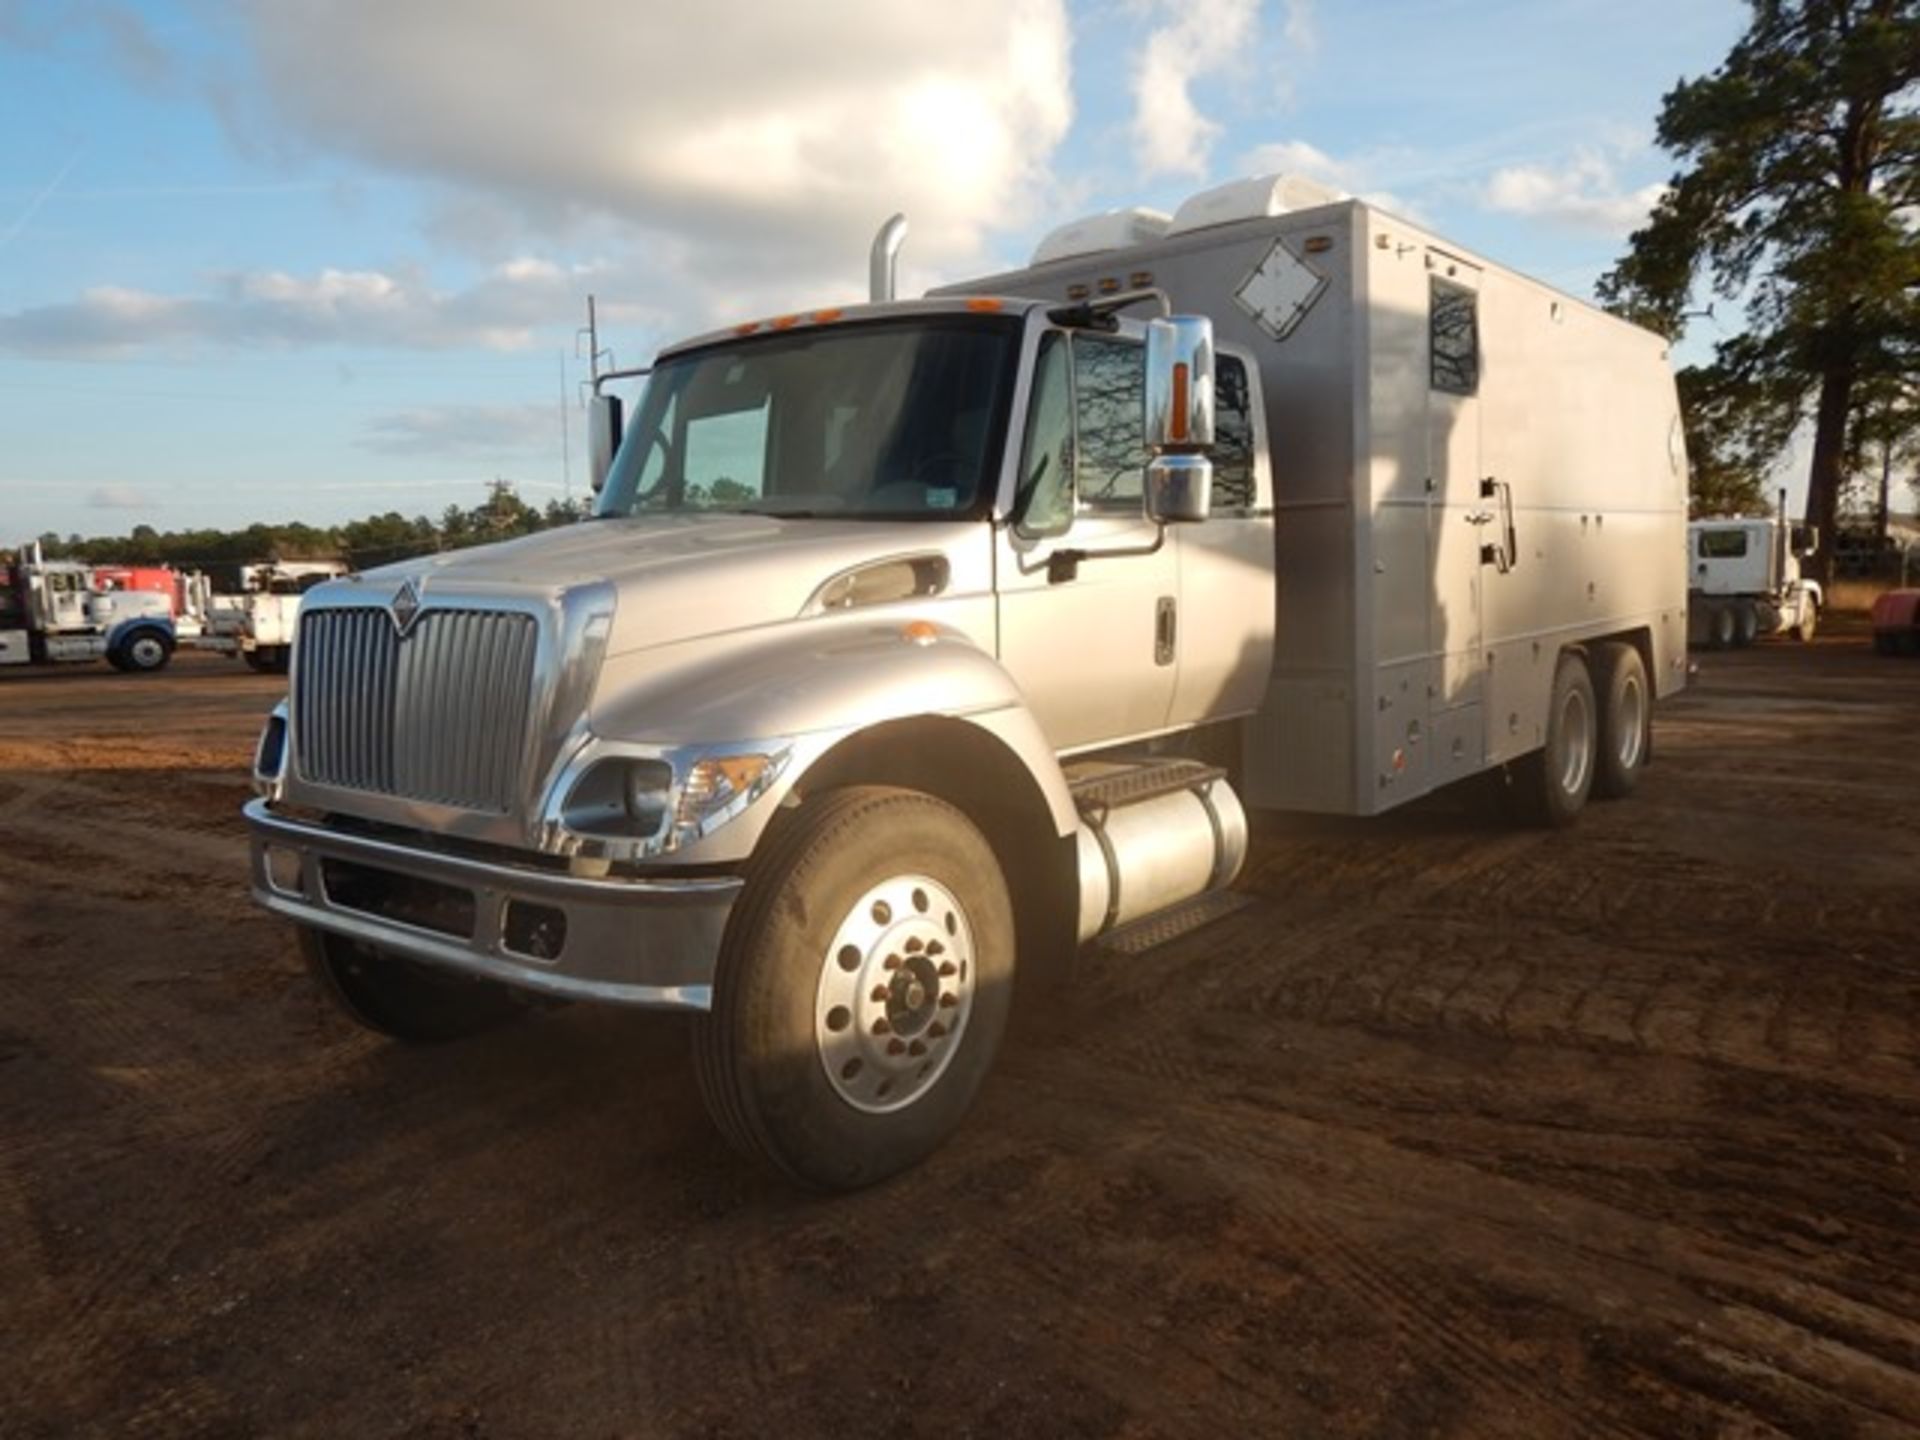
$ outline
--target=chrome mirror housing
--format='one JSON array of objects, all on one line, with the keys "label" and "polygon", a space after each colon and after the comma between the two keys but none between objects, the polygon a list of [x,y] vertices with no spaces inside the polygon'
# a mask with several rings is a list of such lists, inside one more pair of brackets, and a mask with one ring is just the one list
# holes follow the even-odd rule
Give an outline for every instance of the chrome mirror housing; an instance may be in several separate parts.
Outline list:
[{"label": "chrome mirror housing", "polygon": [[1147,446],[1152,453],[1204,451],[1215,442],[1214,344],[1211,319],[1203,316],[1174,316],[1147,322],[1144,432]]},{"label": "chrome mirror housing", "polygon": [[591,488],[597,494],[603,489],[620,441],[623,421],[623,406],[619,397],[611,394],[594,393],[588,403],[588,438]]}]

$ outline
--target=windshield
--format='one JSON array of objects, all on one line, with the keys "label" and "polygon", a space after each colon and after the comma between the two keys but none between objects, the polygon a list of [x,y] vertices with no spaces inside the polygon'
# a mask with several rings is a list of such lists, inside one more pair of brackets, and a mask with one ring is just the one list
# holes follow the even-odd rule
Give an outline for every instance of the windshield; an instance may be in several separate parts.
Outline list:
[{"label": "windshield", "polygon": [[956,518],[983,511],[991,500],[1017,362],[1020,326],[1014,317],[955,315],[802,330],[701,350],[658,366],[628,426],[595,512],[602,517],[654,512],[725,511],[793,516]]}]

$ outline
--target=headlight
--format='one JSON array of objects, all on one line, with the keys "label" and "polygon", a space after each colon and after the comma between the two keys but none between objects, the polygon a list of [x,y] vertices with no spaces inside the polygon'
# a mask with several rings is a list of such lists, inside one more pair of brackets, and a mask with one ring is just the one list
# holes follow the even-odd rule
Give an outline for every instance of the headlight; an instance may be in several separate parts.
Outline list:
[{"label": "headlight", "polygon": [[595,762],[573,785],[558,817],[566,829],[583,836],[640,842],[643,854],[663,853],[696,841],[740,813],[761,796],[780,774],[789,752],[784,748],[770,753],[704,754],[696,750],[670,751],[668,756],[612,755]]},{"label": "headlight", "polygon": [[778,772],[777,757],[761,754],[706,757],[693,764],[680,791],[675,813],[676,835],[682,841],[696,838],[713,823],[726,818],[761,794]]}]

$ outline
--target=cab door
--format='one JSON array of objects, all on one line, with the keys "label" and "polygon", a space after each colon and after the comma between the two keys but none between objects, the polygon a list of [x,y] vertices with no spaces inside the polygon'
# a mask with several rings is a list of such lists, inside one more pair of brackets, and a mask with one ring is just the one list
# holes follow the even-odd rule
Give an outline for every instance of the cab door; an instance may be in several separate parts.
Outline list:
[{"label": "cab door", "polygon": [[[1144,518],[1143,346],[1126,336],[1048,330],[1039,338],[1009,521],[995,528],[1000,657],[1056,750],[1087,748],[1160,731],[1167,726],[1177,675],[1177,547],[1170,541],[1155,548],[1157,528]],[[1142,553],[1076,559],[1072,553],[1117,550]]]}]

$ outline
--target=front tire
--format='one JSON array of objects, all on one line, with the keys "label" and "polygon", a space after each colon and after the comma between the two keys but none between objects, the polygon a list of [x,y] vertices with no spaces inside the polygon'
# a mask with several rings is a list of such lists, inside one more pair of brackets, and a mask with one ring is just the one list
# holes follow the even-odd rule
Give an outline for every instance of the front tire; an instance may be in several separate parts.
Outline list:
[{"label": "front tire", "polygon": [[810,798],[765,843],[729,924],[715,981],[713,1010],[694,1022],[695,1071],[710,1114],[733,1147],[806,1185],[841,1191],[871,1184],[914,1165],[941,1145],[961,1123],[987,1074],[1007,1020],[1014,969],[1014,920],[1006,885],[993,851],[972,823],[954,807],[925,794],[888,787],[853,787]]},{"label": "front tire", "polygon": [[1623,798],[1632,792],[1651,753],[1651,692],[1644,661],[1637,647],[1625,642],[1608,642],[1596,647],[1593,678],[1598,702],[1598,746],[1592,792],[1603,799]]},{"label": "front tire", "polygon": [[1802,598],[1799,621],[1794,630],[1795,639],[1803,643],[1810,642],[1815,636],[1818,625],[1818,603],[1809,597]]},{"label": "front tire", "polygon": [[325,931],[303,926],[298,929],[303,955],[318,984],[343,1012],[363,1027],[402,1042],[428,1044],[452,1040],[493,1028],[527,1012],[533,1003],[510,988],[427,966]]},{"label": "front tire", "polygon": [[117,667],[125,671],[151,673],[165,668],[171,657],[172,647],[163,635],[153,630],[141,630],[126,638],[117,649],[118,656]]},{"label": "front tire", "polygon": [[1544,748],[1520,759],[1510,768],[1510,795],[1520,819],[1549,829],[1569,826],[1583,808],[1594,783],[1598,730],[1594,690],[1585,660],[1579,651],[1569,650],[1560,653],[1553,682]]}]

